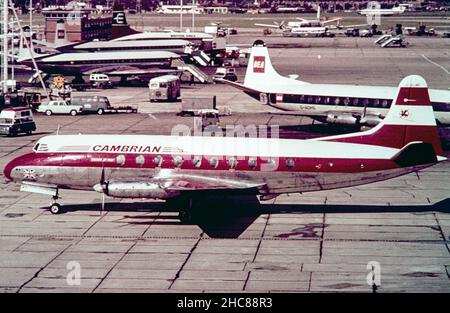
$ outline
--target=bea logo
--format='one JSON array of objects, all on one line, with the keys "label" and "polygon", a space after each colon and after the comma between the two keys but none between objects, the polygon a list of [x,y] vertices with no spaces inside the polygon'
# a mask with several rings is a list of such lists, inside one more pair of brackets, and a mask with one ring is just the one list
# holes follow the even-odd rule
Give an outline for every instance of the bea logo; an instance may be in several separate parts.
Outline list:
[{"label": "bea logo", "polygon": [[125,16],[123,12],[118,12],[120,13],[117,13],[115,17],[112,18],[115,20],[116,24],[125,24]]},{"label": "bea logo", "polygon": [[265,69],[265,57],[263,56],[255,56],[254,58],[253,65],[253,69],[254,73],[264,73]]}]

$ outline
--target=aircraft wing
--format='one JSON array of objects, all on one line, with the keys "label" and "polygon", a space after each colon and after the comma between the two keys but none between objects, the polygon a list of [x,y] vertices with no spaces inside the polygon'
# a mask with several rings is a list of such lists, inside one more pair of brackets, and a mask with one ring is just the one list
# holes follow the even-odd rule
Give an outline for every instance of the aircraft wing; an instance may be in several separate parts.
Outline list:
[{"label": "aircraft wing", "polygon": [[256,23],[253,25],[258,26],[272,28],[279,28],[281,27],[274,24],[268,24]]},{"label": "aircraft wing", "polygon": [[245,180],[238,180],[214,177],[210,177],[197,175],[181,175],[175,174],[173,175],[155,177],[151,182],[157,183],[164,189],[168,191],[192,191],[224,189],[236,190],[241,189],[262,188],[266,184],[257,183]]},{"label": "aircraft wing", "polygon": [[256,90],[245,86],[245,85],[227,80],[222,78],[214,78],[213,80],[217,82],[223,83],[231,86],[241,90],[245,92],[257,94],[258,94],[261,92]]},{"label": "aircraft wing", "polygon": [[322,21],[322,24],[326,24],[334,22],[336,22],[342,19],[343,18],[335,18],[333,19]]},{"label": "aircraft wing", "polygon": [[134,67],[127,67],[108,66],[106,67],[98,67],[92,68],[88,71],[84,71],[83,74],[88,75],[95,73],[101,73],[106,74],[110,76],[125,76],[154,75],[177,74],[183,71],[172,69],[165,69],[155,68],[141,69]]},{"label": "aircraft wing", "polygon": [[122,76],[137,75],[135,76],[144,75],[158,75],[173,74],[177,74],[182,72],[184,71],[172,69],[166,69],[152,68],[150,69],[137,69],[131,70],[133,69],[127,70],[120,70],[112,71],[108,73],[107,74],[111,76]]}]

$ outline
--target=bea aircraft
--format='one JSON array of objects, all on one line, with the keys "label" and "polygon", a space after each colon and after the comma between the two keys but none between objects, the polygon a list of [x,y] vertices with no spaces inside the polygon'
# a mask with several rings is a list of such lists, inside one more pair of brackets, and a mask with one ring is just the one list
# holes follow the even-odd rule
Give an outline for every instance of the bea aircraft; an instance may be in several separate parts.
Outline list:
[{"label": "bea aircraft", "polygon": [[[263,104],[268,105],[287,112],[284,114],[308,116],[316,120],[327,123],[372,127],[378,124],[386,115],[396,96],[397,87],[332,84],[315,84],[295,79],[296,75],[292,77],[281,76],[273,67],[270,60],[268,50],[262,41],[258,40],[253,44],[243,84],[219,78],[214,80],[228,84],[243,91],[250,96],[258,100]],[[450,126],[450,90],[442,90],[430,89],[429,94],[438,125]]]},{"label": "bea aircraft", "polygon": [[197,200],[202,192],[212,193],[221,190],[231,194],[245,191],[269,199],[285,193],[294,193],[332,189],[360,185],[384,180],[410,173],[424,168],[446,159],[439,140],[438,131],[425,80],[419,76],[408,76],[402,80],[390,109],[381,123],[368,131],[304,140],[269,138],[188,136],[116,135],[59,135],[42,137],[36,144],[31,152],[11,160],[4,169],[4,175],[8,179],[21,184],[21,190],[50,195],[54,201],[50,208],[52,213],[58,213],[62,210],[56,201],[59,189],[94,190],[108,196],[120,198],[148,198],[165,199],[179,206],[181,221],[188,221],[199,212]]}]

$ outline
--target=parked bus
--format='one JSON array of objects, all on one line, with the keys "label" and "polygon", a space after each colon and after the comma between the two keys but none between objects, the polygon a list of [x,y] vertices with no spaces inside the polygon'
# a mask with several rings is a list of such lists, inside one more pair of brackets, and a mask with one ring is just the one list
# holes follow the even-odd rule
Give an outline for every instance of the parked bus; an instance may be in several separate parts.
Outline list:
[{"label": "parked bus", "polygon": [[149,83],[150,101],[163,101],[167,100],[169,101],[173,101],[177,100],[180,96],[181,91],[180,81],[179,77],[174,75],[165,75],[151,79]]}]

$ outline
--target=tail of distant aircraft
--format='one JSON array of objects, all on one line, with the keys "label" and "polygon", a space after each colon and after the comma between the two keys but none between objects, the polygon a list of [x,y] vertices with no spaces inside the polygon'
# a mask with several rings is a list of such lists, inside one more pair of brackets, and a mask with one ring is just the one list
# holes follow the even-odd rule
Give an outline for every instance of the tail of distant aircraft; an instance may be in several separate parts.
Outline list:
[{"label": "tail of distant aircraft", "polygon": [[113,8],[112,29],[111,39],[114,39],[129,35],[135,34],[140,32],[131,28],[127,22],[126,15],[123,6],[117,3],[115,3]]},{"label": "tail of distant aircraft", "polygon": [[383,121],[371,130],[352,134],[340,135],[316,139],[322,141],[332,141],[374,145],[401,149],[402,154],[408,153],[409,157],[422,158],[434,158],[438,160],[445,160],[439,136],[433,109],[430,100],[426,81],[421,76],[411,75],[403,79],[400,84],[398,90],[397,95]]},{"label": "tail of distant aircraft", "polygon": [[[249,59],[244,81],[244,86],[251,89],[260,90],[267,89],[263,87],[272,87],[275,85],[292,84],[293,79],[291,78],[280,75],[273,67],[270,59],[268,50],[263,41],[257,39],[251,49],[251,53]],[[296,83],[308,83],[295,80]]]},{"label": "tail of distant aircraft", "polygon": [[41,54],[34,51],[33,41],[34,42],[36,41],[32,39],[32,35],[30,30],[29,27],[25,27],[22,32],[20,37],[19,46],[18,52],[16,57],[15,57],[18,61],[19,62],[27,60],[29,60],[33,57],[38,57],[48,55],[46,54]]}]

